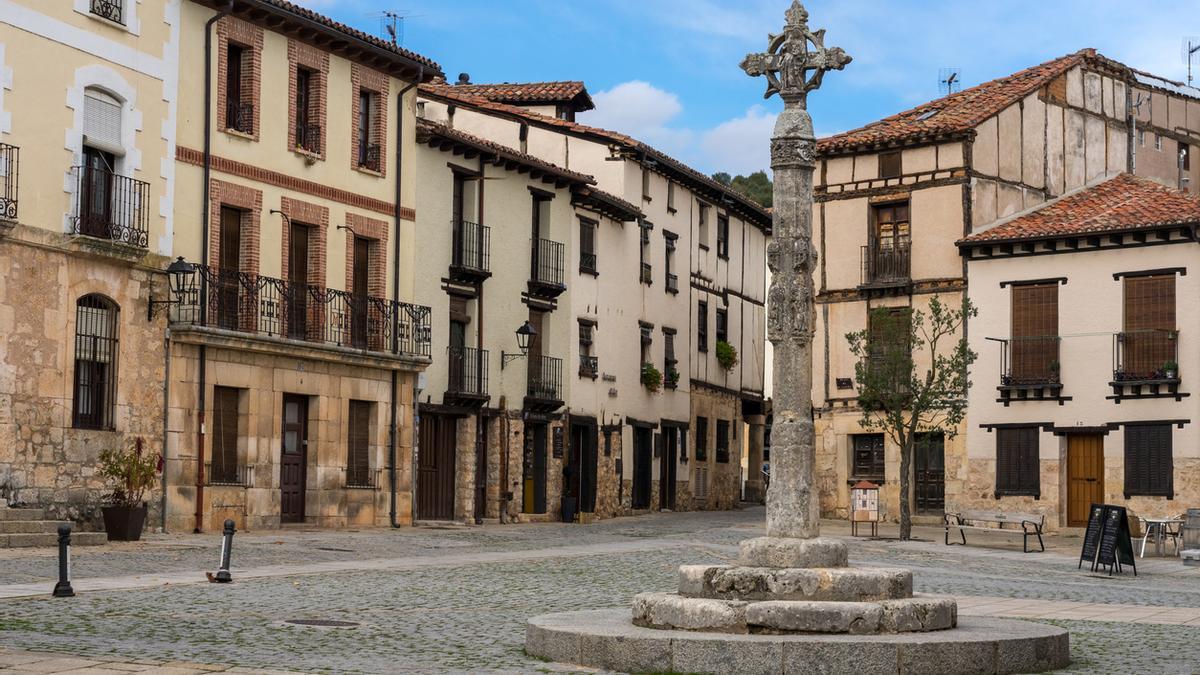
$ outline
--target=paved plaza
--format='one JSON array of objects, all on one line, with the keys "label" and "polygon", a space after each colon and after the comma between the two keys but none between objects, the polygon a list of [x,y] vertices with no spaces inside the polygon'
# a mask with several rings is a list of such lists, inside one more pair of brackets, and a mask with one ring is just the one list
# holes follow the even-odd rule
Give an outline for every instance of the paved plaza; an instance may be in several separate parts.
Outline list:
[{"label": "paved plaza", "polygon": [[[739,540],[762,534],[763,511],[755,507],[733,512],[668,513],[616,519],[589,525],[539,524],[330,532],[295,529],[237,534],[234,551],[234,584],[205,583],[204,572],[217,566],[218,535],[151,535],[143,542],[76,550],[73,565],[77,598],[50,598],[56,566],[54,550],[0,551],[0,669],[4,671],[52,673],[252,671],[363,672],[553,672],[561,669],[523,654],[524,620],[542,612],[628,606],[635,592],[673,589],[678,564],[731,562]],[[913,569],[916,591],[956,595],[963,615],[1015,617],[1056,624],[1072,631],[1073,672],[1200,673],[1200,570],[1185,568],[1175,558],[1139,559],[1139,574],[1110,577],[1076,569],[1077,538],[1050,537],[1047,553],[1021,553],[1019,537],[975,536],[971,546],[943,546],[937,528],[916,528],[920,541],[850,539],[852,563],[900,565]],[[330,620],[355,623],[345,627],[298,626],[293,620]],[[843,523],[826,523],[827,534],[849,536]]]}]

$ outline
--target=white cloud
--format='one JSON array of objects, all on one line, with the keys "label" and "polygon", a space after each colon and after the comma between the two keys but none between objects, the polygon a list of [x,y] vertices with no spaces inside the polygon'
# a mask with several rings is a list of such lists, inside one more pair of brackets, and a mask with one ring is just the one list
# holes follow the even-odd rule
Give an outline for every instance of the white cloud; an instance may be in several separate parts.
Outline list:
[{"label": "white cloud", "polygon": [[624,133],[656,146],[663,145],[663,150],[668,152],[686,145],[692,140],[692,134],[687,130],[671,126],[671,122],[684,110],[676,94],[658,88],[644,81],[636,80],[616,85],[611,89],[592,95],[597,108],[581,117],[581,122]]},{"label": "white cloud", "polygon": [[769,147],[776,116],[758,104],[748,109],[743,116],[726,121],[702,133],[700,147],[706,164],[734,175],[741,174],[745,175],[768,168],[770,163]]}]

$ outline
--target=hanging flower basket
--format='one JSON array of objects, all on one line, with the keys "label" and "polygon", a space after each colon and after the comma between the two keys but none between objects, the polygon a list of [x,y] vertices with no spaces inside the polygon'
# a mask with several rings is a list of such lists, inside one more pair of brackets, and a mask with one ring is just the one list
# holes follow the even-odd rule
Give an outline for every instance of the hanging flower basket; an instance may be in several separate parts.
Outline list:
[{"label": "hanging flower basket", "polygon": [[724,370],[729,371],[738,363],[738,354],[736,349],[729,343],[725,341],[718,341],[716,344],[716,356],[719,364]]}]

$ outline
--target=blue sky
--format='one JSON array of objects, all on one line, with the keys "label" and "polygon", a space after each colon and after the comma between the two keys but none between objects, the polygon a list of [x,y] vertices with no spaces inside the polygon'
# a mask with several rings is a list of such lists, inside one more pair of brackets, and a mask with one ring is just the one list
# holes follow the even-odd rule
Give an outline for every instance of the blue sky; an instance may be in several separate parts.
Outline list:
[{"label": "blue sky", "polygon": [[[789,0],[299,0],[309,6],[368,32],[382,34],[380,20],[371,16],[386,8],[406,14],[403,45],[440,62],[451,82],[462,71],[475,82],[583,79],[599,107],[580,121],[628,133],[705,171],[747,172],[767,166],[767,140],[780,102],[762,99],[763,82],[745,76],[736,66],[747,52],[764,50],[767,32],[780,30]],[[1181,81],[1187,76],[1181,49],[1184,36],[1200,36],[1200,0],[1122,2],[1100,0],[808,0],[813,28],[827,28],[827,44],[842,47],[856,59],[845,71],[831,74],[809,103],[819,135],[847,130],[937,97],[939,69],[959,67],[966,87],[1087,47],[1139,69]],[[1200,82],[1200,57],[1194,61]]]}]

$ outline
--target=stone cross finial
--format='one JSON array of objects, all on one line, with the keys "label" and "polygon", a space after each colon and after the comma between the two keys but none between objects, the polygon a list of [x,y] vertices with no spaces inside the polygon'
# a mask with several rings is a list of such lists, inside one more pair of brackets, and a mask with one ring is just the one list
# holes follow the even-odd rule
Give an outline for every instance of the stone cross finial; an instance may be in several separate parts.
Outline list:
[{"label": "stone cross finial", "polygon": [[[823,45],[825,29],[812,32],[808,26],[808,12],[798,0],[793,0],[791,7],[785,12],[786,22],[782,34],[770,34],[767,53],[748,54],[739,66],[748,74],[756,77],[764,74],[769,82],[764,99],[778,92],[787,103],[797,103],[805,108],[807,93],[820,87],[825,71],[840,70],[853,60],[840,47],[827,48]],[[814,71],[810,77],[808,71]]]}]

